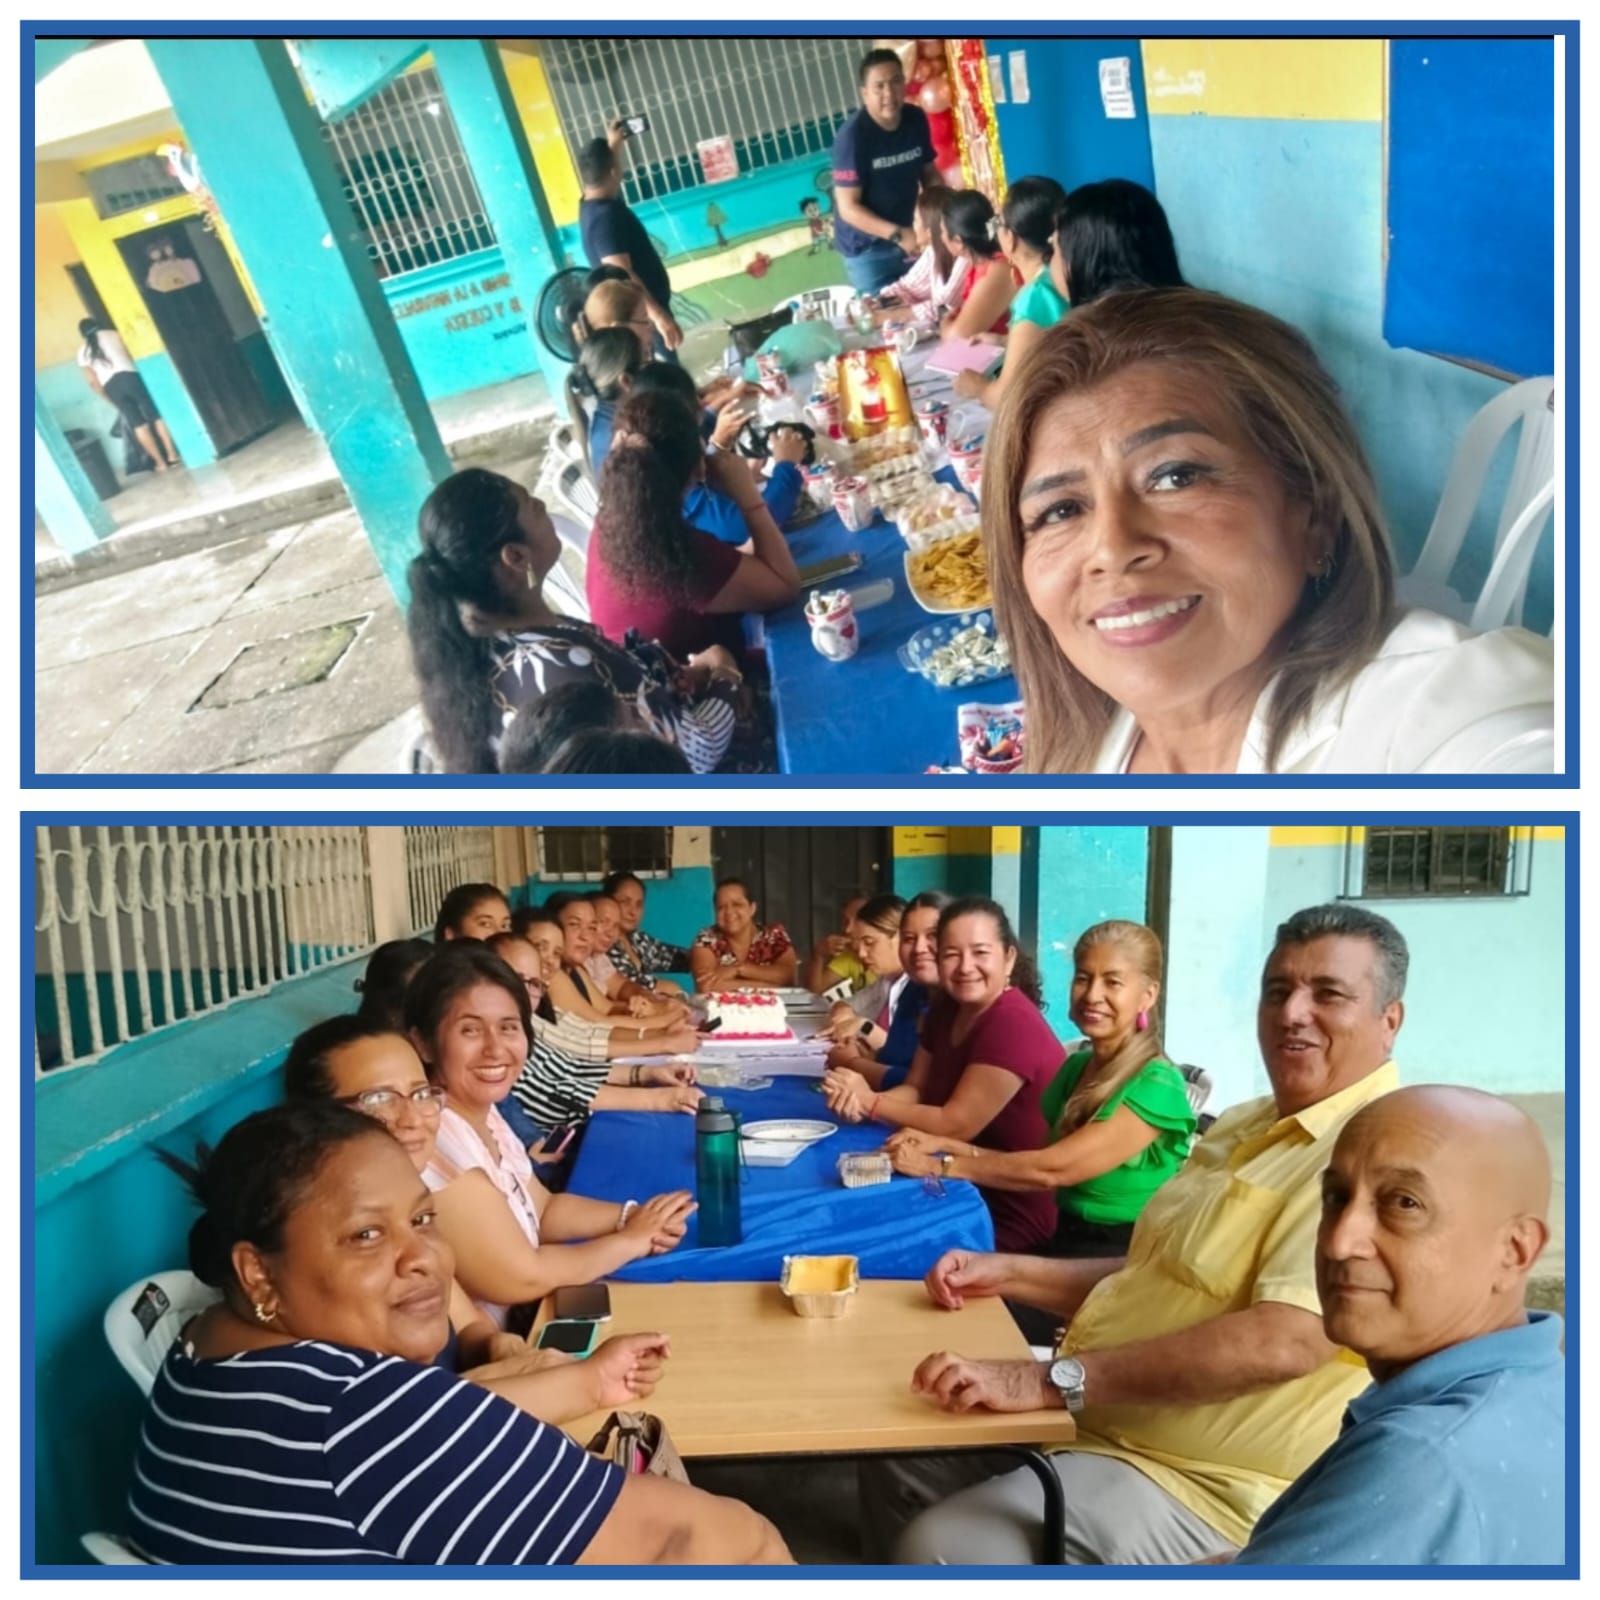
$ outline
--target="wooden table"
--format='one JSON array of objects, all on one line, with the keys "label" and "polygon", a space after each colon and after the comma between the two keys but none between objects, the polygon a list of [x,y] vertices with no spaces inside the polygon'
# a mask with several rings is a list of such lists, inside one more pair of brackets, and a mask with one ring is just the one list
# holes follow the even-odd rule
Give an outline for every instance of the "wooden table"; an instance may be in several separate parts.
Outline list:
[{"label": "wooden table", "polygon": [[[946,1348],[975,1359],[1031,1359],[1026,1341],[999,1299],[973,1300],[958,1314],[934,1308],[919,1282],[882,1280],[863,1283],[850,1309],[838,1320],[797,1317],[775,1283],[611,1284],[613,1317],[601,1333],[663,1332],[672,1338],[664,1379],[644,1407],[664,1420],[684,1459],[762,1456],[831,1456],[987,1449],[1014,1453],[1036,1473],[1045,1499],[1045,1552],[1055,1562],[1063,1545],[1065,1509],[1059,1480],[1040,1446],[1068,1444],[1076,1434],[1071,1416],[1061,1409],[1014,1413],[948,1413],[910,1389],[911,1375],[924,1356]],[[580,1441],[593,1437],[607,1414],[596,1413],[567,1425],[566,1431]]]}]

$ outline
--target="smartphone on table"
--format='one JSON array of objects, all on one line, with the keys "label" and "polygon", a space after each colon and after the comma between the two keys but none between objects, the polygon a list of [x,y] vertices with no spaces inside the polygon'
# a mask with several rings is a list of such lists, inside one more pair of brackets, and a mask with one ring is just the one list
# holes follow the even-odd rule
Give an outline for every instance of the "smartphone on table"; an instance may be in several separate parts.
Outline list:
[{"label": "smartphone on table", "polygon": [[592,1353],[598,1339],[600,1324],[595,1321],[553,1321],[541,1328],[535,1347],[541,1350],[552,1350],[582,1359]]},{"label": "smartphone on table", "polygon": [[552,1322],[601,1322],[610,1320],[612,1314],[608,1286],[602,1282],[585,1285],[567,1286],[556,1290],[553,1297]]},{"label": "smartphone on table", "polygon": [[802,586],[809,588],[858,571],[863,563],[863,557],[858,551],[822,560],[800,567],[798,573]]}]

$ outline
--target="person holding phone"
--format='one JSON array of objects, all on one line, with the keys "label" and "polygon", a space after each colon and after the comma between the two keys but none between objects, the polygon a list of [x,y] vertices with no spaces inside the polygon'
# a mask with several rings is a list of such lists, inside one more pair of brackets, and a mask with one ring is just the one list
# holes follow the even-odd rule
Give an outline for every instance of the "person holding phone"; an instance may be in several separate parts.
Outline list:
[{"label": "person holding phone", "polygon": [[489,1319],[504,1329],[511,1313],[563,1285],[591,1282],[636,1259],[669,1251],[681,1242],[696,1202],[686,1190],[616,1205],[568,1193],[553,1196],[533,1175],[530,1159],[496,1108],[509,1095],[530,1049],[531,1010],[523,981],[491,949],[464,941],[442,949],[419,971],[407,995],[407,1029],[431,1081],[447,1090],[434,1154],[422,1176],[436,1198],[440,1233],[455,1251],[460,1282]]},{"label": "person holding phone", "polygon": [[333,1103],[291,1103],[256,1112],[188,1161],[167,1156],[200,1209],[189,1234],[189,1267],[219,1298],[184,1324],[155,1377],[139,1437],[128,1503],[139,1558],[161,1564],[639,1565],[788,1563],[791,1558],[774,1527],[743,1504],[649,1474],[630,1475],[586,1452],[555,1428],[431,1363],[447,1332],[451,1250],[441,1238],[436,1203],[404,1152],[375,1120]]},{"label": "person holding phone", "polygon": [[[448,1328],[433,1363],[495,1392],[541,1420],[561,1425],[597,1409],[638,1404],[653,1392],[670,1349],[665,1335],[649,1333],[606,1340],[581,1367],[538,1354],[519,1336],[501,1330],[479,1311],[454,1275],[449,1283]],[[284,1069],[285,1094],[290,1103],[335,1103],[360,1112],[388,1131],[421,1175],[433,1159],[445,1093],[428,1080],[419,1057],[403,1033],[358,1014],[333,1017],[304,1031],[291,1043]]]},{"label": "person holding phone", "polygon": [[592,139],[578,150],[576,163],[582,190],[578,222],[589,266],[611,265],[625,271],[646,293],[645,308],[654,330],[659,355],[672,360],[683,341],[683,332],[670,311],[672,292],[667,270],[638,217],[621,198],[622,178],[621,150],[630,134],[624,120],[613,120],[605,137]]}]

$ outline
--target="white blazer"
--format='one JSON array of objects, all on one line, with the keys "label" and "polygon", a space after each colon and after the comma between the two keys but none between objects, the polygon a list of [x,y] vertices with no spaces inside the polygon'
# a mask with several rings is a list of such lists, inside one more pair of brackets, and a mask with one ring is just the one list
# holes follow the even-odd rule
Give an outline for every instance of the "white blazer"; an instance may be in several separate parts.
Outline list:
[{"label": "white blazer", "polygon": [[[1552,640],[1522,629],[1504,628],[1482,635],[1436,613],[1414,610],[1402,613],[1376,658],[1342,691],[1323,697],[1290,735],[1275,767],[1266,766],[1267,719],[1275,679],[1258,699],[1235,771],[1239,774],[1550,774],[1554,765],[1554,656]],[[1132,714],[1119,708],[1094,767],[1097,773],[1126,772],[1140,733]]]}]

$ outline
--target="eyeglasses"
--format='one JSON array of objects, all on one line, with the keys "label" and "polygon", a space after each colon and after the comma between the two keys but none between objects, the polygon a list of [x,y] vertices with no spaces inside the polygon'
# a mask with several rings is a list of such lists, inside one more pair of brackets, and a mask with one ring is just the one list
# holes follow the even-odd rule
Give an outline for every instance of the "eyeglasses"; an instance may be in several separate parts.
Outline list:
[{"label": "eyeglasses", "polygon": [[338,1102],[373,1117],[385,1117],[399,1110],[403,1101],[409,1101],[419,1112],[436,1115],[441,1112],[447,1095],[443,1087],[430,1084],[420,1086],[407,1094],[388,1088],[376,1088],[355,1096],[342,1099]]}]

